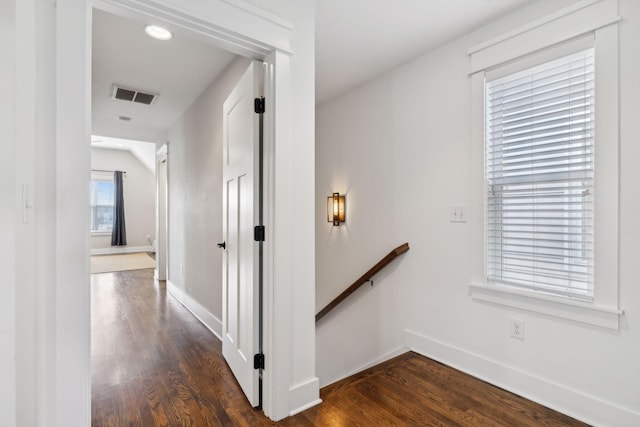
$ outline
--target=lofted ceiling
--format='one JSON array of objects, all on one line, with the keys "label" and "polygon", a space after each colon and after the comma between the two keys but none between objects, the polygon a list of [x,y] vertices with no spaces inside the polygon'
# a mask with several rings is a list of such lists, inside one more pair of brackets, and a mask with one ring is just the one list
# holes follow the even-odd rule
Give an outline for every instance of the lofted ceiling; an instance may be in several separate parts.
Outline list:
[{"label": "lofted ceiling", "polygon": [[[146,23],[132,21],[94,8],[93,13],[92,80],[92,134],[101,136],[153,142],[157,141],[203,91],[229,64],[235,55],[178,33],[169,41],[155,40],[146,35],[144,30]],[[112,83],[159,95],[151,105],[147,105],[112,99],[111,94]],[[131,117],[131,121],[118,120],[119,116]]]},{"label": "lofted ceiling", "polygon": [[533,0],[316,0],[316,103],[320,104],[347,90],[421,54],[444,44],[481,26],[490,21],[531,3]]}]

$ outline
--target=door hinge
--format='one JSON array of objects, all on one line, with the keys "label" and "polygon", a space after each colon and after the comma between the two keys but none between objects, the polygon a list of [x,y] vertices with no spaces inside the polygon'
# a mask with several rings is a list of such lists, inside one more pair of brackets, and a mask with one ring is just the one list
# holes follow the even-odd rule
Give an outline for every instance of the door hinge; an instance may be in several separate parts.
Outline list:
[{"label": "door hinge", "polygon": [[260,242],[266,241],[265,240],[265,227],[264,225],[254,226],[254,240]]},{"label": "door hinge", "polygon": [[266,113],[265,112],[265,100],[264,96],[259,98],[255,98],[254,101],[254,109],[255,113],[260,114]]},{"label": "door hinge", "polygon": [[254,369],[264,369],[265,365],[265,359],[264,354],[260,353],[254,355]]}]

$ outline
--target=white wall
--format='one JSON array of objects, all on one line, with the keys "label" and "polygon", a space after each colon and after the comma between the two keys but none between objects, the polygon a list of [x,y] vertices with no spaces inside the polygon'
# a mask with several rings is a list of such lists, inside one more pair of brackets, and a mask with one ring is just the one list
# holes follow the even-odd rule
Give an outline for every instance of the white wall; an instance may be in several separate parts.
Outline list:
[{"label": "white wall", "polygon": [[[0,302],[0,379],[0,420],[10,426],[16,424],[16,386],[15,305],[16,301],[14,288],[16,270],[15,247],[15,228],[17,227],[15,210],[16,182],[15,178],[16,144],[14,121],[15,117],[15,64],[11,61],[0,61],[0,138],[4,141],[3,148],[4,152],[0,159],[0,232],[4,237],[0,243],[0,270],[5,278],[0,286],[3,297]],[[16,34],[16,20],[15,3],[6,1],[0,4],[0,54],[4,58],[15,58]]]},{"label": "white wall", "polygon": [[[155,177],[146,166],[142,164],[138,158],[128,151],[124,150],[103,149],[93,147],[91,151],[91,169],[106,170],[111,171],[116,170],[127,171],[123,183],[127,247],[146,247],[151,246],[146,237],[149,235],[152,242],[155,238]],[[92,234],[91,239],[91,249],[102,249],[111,248],[111,235]]]},{"label": "white wall", "polygon": [[[319,376],[325,385],[390,353],[410,347],[576,417],[601,425],[630,425],[640,420],[640,370],[636,361],[640,360],[640,292],[635,265],[640,257],[640,194],[635,187],[640,180],[640,173],[634,164],[640,153],[637,140],[640,136],[639,109],[640,86],[634,83],[640,71],[640,3],[633,0],[620,0],[621,131],[620,254],[620,305],[625,311],[620,332],[473,301],[469,295],[471,252],[469,223],[450,223],[449,212],[451,204],[470,204],[471,136],[471,89],[467,49],[492,37],[546,15],[572,1],[543,1],[417,58],[317,108],[316,161],[317,310],[396,245],[408,241],[412,249],[375,278],[375,287],[365,287],[318,324],[316,344]],[[336,228],[325,221],[326,198],[333,190],[347,194],[347,224]],[[509,338],[509,318],[525,320],[525,341]]]},{"label": "white wall", "polygon": [[169,228],[168,239],[169,281],[184,293],[196,301],[215,317],[213,328],[220,337],[221,332],[222,304],[222,251],[215,245],[222,240],[222,172],[223,104],[226,98],[246,69],[250,61],[242,57],[237,57],[208,87],[168,131],[163,141],[168,142],[168,197],[169,203],[168,220]]}]

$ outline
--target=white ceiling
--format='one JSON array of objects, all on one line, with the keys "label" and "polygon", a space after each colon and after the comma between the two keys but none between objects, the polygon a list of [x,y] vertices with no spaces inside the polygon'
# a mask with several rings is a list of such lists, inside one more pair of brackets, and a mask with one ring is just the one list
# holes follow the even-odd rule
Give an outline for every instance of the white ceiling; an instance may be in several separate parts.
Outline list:
[{"label": "white ceiling", "polygon": [[[94,8],[93,13],[92,93],[92,134],[142,141],[156,141],[179,117],[232,60],[235,55],[177,33],[170,41],[159,41],[146,36],[144,29],[147,23],[135,22]],[[114,83],[127,87],[160,94],[152,106],[111,99],[111,87]],[[132,118],[131,123],[118,120],[117,116],[128,116]]]},{"label": "white ceiling", "polygon": [[[162,42],[149,38],[144,32],[145,23],[136,22],[94,9],[93,33],[92,134],[140,141],[156,141],[178,118],[208,85],[233,59],[234,55],[181,34],[175,34],[173,40]],[[527,4],[533,0],[316,0],[316,102],[319,104],[396,66]],[[114,83],[159,94],[157,100],[150,106],[111,99],[111,87]],[[129,116],[134,119],[130,122],[118,121],[118,116]]]},{"label": "white ceiling", "polygon": [[316,0],[316,103],[319,104],[402,63],[471,31],[496,18],[532,2],[532,0]]}]

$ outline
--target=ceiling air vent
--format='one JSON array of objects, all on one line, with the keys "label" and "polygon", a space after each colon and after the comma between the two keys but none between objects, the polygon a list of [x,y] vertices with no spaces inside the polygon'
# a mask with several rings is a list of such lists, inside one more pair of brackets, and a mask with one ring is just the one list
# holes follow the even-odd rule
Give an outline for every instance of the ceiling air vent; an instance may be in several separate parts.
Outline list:
[{"label": "ceiling air vent", "polygon": [[139,103],[147,105],[150,105],[154,102],[158,95],[157,94],[147,93],[139,90],[128,88],[122,87],[114,84],[112,86],[111,95],[112,99],[115,99]]}]

